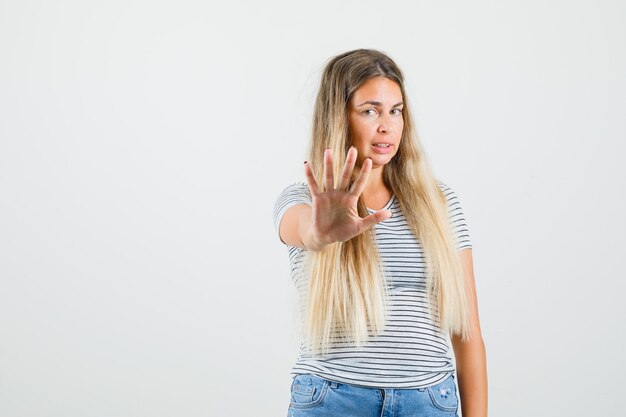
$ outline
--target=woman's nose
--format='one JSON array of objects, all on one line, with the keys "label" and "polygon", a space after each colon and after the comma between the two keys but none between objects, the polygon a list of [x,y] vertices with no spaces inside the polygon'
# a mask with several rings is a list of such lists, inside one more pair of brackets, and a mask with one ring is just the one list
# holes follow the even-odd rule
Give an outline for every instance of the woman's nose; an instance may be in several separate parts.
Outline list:
[{"label": "woman's nose", "polygon": [[379,126],[378,131],[381,132],[391,133],[391,124],[386,122],[381,122]]},{"label": "woman's nose", "polygon": [[391,133],[392,129],[392,124],[390,119],[389,121],[389,117],[384,117],[384,116],[380,118],[380,123],[378,128],[379,132],[384,132]]}]

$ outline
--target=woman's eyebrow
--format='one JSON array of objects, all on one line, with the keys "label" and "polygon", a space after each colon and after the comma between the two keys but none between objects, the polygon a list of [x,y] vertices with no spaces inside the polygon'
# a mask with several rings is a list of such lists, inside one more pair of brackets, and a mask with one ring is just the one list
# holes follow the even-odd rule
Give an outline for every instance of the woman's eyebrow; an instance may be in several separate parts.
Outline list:
[{"label": "woman's eyebrow", "polygon": [[[377,101],[367,101],[355,107],[360,107],[364,105],[369,104],[377,106],[382,106],[382,103]],[[392,108],[394,108],[404,104],[402,103],[404,102],[399,102],[392,106]]]}]

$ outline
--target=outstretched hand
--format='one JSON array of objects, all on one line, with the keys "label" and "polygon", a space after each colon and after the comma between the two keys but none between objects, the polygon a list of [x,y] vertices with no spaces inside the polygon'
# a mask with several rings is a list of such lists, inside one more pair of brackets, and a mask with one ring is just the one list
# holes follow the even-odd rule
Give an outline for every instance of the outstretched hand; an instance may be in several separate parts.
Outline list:
[{"label": "outstretched hand", "polygon": [[362,193],[371,169],[372,161],[368,158],[364,161],[358,177],[352,186],[348,189],[357,157],[357,148],[351,147],[348,152],[342,173],[341,181],[337,189],[334,189],[332,151],[328,148],[324,153],[324,172],[323,181],[325,191],[321,192],[315,179],[310,166],[305,163],[305,173],[312,200],[312,209],[310,231],[313,238],[316,242],[322,245],[338,242],[344,242],[363,232],[372,226],[391,217],[391,212],[387,210],[381,210],[362,218],[358,214],[357,206],[358,198]]}]

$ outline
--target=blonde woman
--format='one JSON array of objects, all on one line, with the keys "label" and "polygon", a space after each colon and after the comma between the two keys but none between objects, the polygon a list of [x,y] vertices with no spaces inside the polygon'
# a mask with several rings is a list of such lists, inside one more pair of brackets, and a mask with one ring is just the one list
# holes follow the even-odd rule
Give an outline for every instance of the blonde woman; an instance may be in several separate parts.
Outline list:
[{"label": "blonde woman", "polygon": [[[481,333],[473,271],[472,251],[467,225],[458,197],[451,187],[434,177],[415,131],[401,71],[389,56],[377,50],[358,49],[332,57],[324,68],[314,110],[312,136],[308,159],[304,165],[305,182],[293,182],[280,193],[274,207],[274,224],[281,240],[288,248],[292,276],[300,297],[303,340],[294,368],[288,417],[311,416],[448,416],[487,417],[487,380],[485,347]],[[447,335],[452,343],[456,365],[452,362]]]}]

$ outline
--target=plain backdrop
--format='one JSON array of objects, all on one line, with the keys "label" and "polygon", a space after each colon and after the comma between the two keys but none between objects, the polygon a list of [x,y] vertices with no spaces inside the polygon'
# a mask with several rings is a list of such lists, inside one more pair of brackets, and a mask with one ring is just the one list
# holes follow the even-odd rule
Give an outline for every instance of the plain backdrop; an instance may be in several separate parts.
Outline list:
[{"label": "plain backdrop", "polygon": [[354,1],[276,2],[0,0],[0,415],[8,417],[249,416],[287,416],[291,370],[298,344],[294,311],[295,289],[289,277],[288,256],[272,225],[272,207],[279,192],[292,181],[304,180],[302,166],[310,138],[311,112],[322,68],[333,55],[357,48],[376,48],[389,54],[403,70],[419,136],[437,176],[456,191],[464,208],[472,239],[481,323],[488,356],[490,416],[622,416],[626,343],[624,328],[626,172],[623,162],[626,145],[626,5],[619,1]]}]

